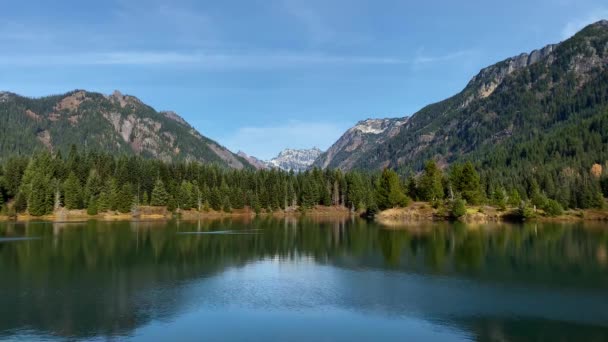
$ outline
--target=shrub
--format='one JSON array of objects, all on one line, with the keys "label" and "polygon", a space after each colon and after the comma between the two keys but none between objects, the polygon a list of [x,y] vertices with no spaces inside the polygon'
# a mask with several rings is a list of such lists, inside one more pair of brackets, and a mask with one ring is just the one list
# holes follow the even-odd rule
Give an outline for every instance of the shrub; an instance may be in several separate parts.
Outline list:
[{"label": "shrub", "polygon": [[517,217],[522,220],[530,219],[535,217],[536,215],[534,210],[530,203],[522,201],[516,212]]},{"label": "shrub", "polygon": [[452,202],[451,212],[452,217],[457,219],[466,215],[466,202],[462,199],[457,199]]},{"label": "shrub", "polygon": [[545,204],[543,208],[542,208],[548,216],[553,216],[551,217],[562,215],[563,211],[563,209],[561,205],[556,201],[551,199],[548,199]]}]

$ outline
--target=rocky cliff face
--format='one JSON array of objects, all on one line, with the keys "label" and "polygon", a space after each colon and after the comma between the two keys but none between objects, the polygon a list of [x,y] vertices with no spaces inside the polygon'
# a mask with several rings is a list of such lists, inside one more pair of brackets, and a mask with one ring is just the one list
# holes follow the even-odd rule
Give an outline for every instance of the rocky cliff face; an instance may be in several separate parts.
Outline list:
[{"label": "rocky cliff face", "polygon": [[469,101],[478,98],[484,98],[490,96],[505,79],[507,77],[517,71],[523,69],[549,57],[557,45],[548,45],[541,49],[533,51],[529,53],[523,53],[518,56],[510,58],[498,64],[482,69],[479,74],[472,79],[466,87],[475,91]]},{"label": "rocky cliff face", "polygon": [[358,122],[355,126],[351,127],[345,134],[315,161],[314,165],[321,168],[331,168],[350,169],[355,165],[360,155],[375,148],[383,143],[397,134],[402,126],[407,123],[408,117],[403,118],[377,119],[369,119]]},{"label": "rocky cliff face", "polygon": [[22,97],[11,93],[0,93],[0,116],[6,129],[3,133],[5,140],[19,140],[19,143],[5,144],[0,147],[3,156],[15,153],[30,153],[41,148],[53,151],[68,149],[70,145],[114,153],[135,154],[167,161],[180,160],[187,160],[213,163],[239,169],[249,165],[245,160],[235,155],[217,143],[205,137],[174,112],[158,112],[132,96],[124,95],[117,91],[110,95],[106,95],[78,90],[66,94],[35,99]]}]

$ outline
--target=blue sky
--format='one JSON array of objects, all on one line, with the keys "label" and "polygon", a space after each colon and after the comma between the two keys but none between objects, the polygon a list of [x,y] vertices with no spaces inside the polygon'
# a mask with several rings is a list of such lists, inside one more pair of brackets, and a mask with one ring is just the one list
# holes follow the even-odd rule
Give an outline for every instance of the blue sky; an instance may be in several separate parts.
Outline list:
[{"label": "blue sky", "polygon": [[357,0],[261,0],[185,1],[173,0],[37,1],[3,1],[0,5],[0,88],[29,96],[39,96],[81,89],[110,93],[115,89],[136,96],[157,109],[176,111],[203,133],[235,151],[240,150],[265,159],[272,157],[284,148],[328,147],[348,128],[359,120],[371,117],[393,117],[410,115],[425,105],[457,93],[479,69],[507,57],[563,40],[586,24],[608,17],[608,2],[588,0],[437,1]]}]

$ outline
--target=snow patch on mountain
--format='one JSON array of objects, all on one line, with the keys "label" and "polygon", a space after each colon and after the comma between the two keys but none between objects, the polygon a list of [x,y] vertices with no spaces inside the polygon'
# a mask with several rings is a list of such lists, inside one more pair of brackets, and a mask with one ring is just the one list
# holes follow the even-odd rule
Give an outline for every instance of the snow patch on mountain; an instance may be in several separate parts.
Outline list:
[{"label": "snow patch on mountain", "polygon": [[322,151],[315,147],[311,149],[286,149],[280,152],[278,156],[268,161],[269,166],[288,171],[292,170],[297,172],[306,171],[322,153]]}]

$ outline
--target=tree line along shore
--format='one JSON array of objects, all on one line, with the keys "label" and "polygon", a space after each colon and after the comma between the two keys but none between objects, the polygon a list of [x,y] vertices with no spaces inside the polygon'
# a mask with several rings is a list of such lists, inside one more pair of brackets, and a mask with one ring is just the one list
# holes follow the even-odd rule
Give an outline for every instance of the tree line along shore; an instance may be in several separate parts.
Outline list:
[{"label": "tree line along shore", "polygon": [[[442,170],[434,160],[428,161],[421,172],[399,172],[389,169],[381,171],[349,171],[313,169],[299,173],[278,170],[228,169],[219,166],[194,162],[168,162],[136,156],[115,156],[94,151],[79,151],[73,146],[65,157],[60,153],[41,152],[27,157],[10,157],[0,162],[0,216],[52,218],[68,215],[99,217],[170,216],[174,213],[185,215],[235,215],[320,213],[341,215],[346,212],[372,217],[382,212],[420,213],[411,217],[439,219],[461,219],[491,212],[491,217],[517,220],[538,217],[585,217],[585,212],[599,213],[604,206],[608,192],[608,174],[602,165],[594,164],[580,170],[570,169],[559,175],[565,179],[557,186],[551,176],[532,172],[522,174],[519,181],[480,176],[480,167],[469,161],[453,164]],[[411,205],[425,201],[427,205]]]}]

